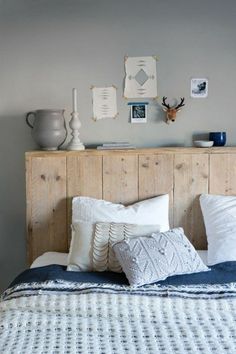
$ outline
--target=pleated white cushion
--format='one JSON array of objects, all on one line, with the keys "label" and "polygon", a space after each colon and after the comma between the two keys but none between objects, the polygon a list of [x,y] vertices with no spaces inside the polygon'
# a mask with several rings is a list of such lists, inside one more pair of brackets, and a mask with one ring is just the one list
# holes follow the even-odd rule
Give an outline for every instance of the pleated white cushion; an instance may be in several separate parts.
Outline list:
[{"label": "pleated white cushion", "polygon": [[79,222],[72,225],[72,238],[68,260],[68,265],[67,270],[72,271],[105,271],[122,272],[122,268],[117,260],[114,252],[112,246],[114,243],[125,239],[125,240],[140,236],[146,235],[150,236],[154,232],[159,232],[161,228],[157,225],[139,225],[119,223],[103,223],[103,222],[94,224],[90,223]]}]

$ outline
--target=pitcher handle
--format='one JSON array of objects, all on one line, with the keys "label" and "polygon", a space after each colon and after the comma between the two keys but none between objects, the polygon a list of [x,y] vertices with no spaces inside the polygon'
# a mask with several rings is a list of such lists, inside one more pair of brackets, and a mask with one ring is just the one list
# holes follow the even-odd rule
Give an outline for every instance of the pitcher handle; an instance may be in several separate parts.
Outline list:
[{"label": "pitcher handle", "polygon": [[33,129],[33,126],[29,120],[29,119],[32,114],[35,118],[35,112],[33,111],[29,112],[28,112],[26,116],[26,122],[29,127]]}]

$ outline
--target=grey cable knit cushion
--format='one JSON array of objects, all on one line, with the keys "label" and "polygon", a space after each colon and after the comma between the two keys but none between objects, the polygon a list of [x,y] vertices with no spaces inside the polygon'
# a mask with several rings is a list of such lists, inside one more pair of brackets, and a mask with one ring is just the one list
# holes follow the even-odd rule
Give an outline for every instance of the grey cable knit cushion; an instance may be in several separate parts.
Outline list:
[{"label": "grey cable knit cushion", "polygon": [[187,274],[210,270],[204,264],[194,248],[185,235],[182,228],[177,228],[163,233],[154,233],[149,237],[142,237],[124,240],[113,245],[113,249],[120,264],[131,286],[132,285],[139,286],[152,283],[163,280],[172,275]]}]

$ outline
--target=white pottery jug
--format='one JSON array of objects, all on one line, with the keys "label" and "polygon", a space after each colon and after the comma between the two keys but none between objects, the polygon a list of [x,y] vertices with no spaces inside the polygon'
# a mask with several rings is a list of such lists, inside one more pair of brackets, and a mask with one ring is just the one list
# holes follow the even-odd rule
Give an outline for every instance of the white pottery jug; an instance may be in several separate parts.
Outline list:
[{"label": "white pottery jug", "polygon": [[[28,112],[26,116],[26,122],[32,129],[32,135],[36,143],[40,146],[42,150],[56,150],[62,145],[66,138],[67,134],[64,116],[64,110],[50,109],[40,109],[32,112]],[[30,117],[34,120],[30,122]]]}]

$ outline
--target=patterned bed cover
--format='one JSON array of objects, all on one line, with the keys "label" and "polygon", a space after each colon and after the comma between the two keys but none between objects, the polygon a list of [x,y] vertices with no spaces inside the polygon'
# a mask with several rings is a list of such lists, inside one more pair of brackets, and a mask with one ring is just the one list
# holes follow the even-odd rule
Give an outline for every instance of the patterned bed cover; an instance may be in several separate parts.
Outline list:
[{"label": "patterned bed cover", "polygon": [[18,354],[43,353],[119,354],[126,353],[174,353],[231,354],[236,353],[236,262],[227,262],[215,266],[208,272],[189,275],[171,277],[162,282],[137,288],[129,286],[124,275],[106,272],[102,273],[88,273],[66,272],[63,266],[54,265],[27,270],[20,275],[3,294],[0,306],[0,353]]}]

